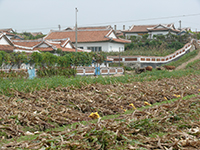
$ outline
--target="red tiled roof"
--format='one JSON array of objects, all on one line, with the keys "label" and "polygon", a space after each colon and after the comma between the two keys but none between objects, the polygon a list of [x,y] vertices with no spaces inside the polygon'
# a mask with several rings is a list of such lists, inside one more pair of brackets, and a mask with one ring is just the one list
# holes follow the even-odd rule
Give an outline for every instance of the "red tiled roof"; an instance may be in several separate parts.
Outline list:
[{"label": "red tiled roof", "polygon": [[13,43],[16,45],[27,47],[32,47],[37,45],[43,41],[41,40],[13,40]]},{"label": "red tiled roof", "polygon": [[148,33],[147,27],[148,28],[152,28],[156,26],[157,25],[136,25],[132,26],[130,30],[125,30],[122,32],[147,32]]},{"label": "red tiled roof", "polygon": [[170,31],[168,30],[176,32],[181,32],[179,30],[175,30],[170,28],[157,28],[155,29],[149,29],[149,31]]},{"label": "red tiled roof", "polygon": [[[24,40],[16,41],[16,40],[12,42],[15,44],[15,48],[19,50],[33,50],[48,51],[52,51],[59,48],[63,50],[61,51],[75,52],[75,49],[73,48],[67,48],[61,46],[68,40],[70,39],[65,39],[57,40],[57,39],[52,42],[50,41],[36,40]],[[38,46],[43,43],[45,43],[50,46],[48,47],[38,47]],[[77,50],[78,52],[82,52],[81,50]]]},{"label": "red tiled roof", "polygon": [[48,51],[52,51],[55,50],[51,47],[44,47],[46,48],[40,47],[35,47],[33,50]]},{"label": "red tiled roof", "polygon": [[131,40],[119,39],[114,39],[113,37],[112,41],[120,43],[131,43]]},{"label": "red tiled roof", "polygon": [[[55,44],[55,43],[51,43],[52,45],[56,46],[57,50],[58,48],[62,49],[62,51],[65,51],[65,52],[75,52],[75,48],[66,48],[61,46],[62,44]],[[83,52],[80,50],[77,49],[77,52]],[[63,43],[64,44],[64,43]]]},{"label": "red tiled roof", "polygon": [[15,46],[7,45],[0,45],[0,50],[7,51],[13,51],[14,47]]},{"label": "red tiled roof", "polygon": [[[105,37],[110,31],[111,30],[96,30],[98,31],[90,30],[81,30],[80,32],[80,29],[77,33],[77,35],[78,39],[77,37],[78,42],[96,42],[105,41],[109,41],[109,39]],[[54,39],[58,39],[71,38],[69,39],[73,42],[75,42],[75,31],[54,31],[52,32],[48,35],[47,36],[45,39],[49,40]]]},{"label": "red tiled roof", "polygon": [[0,29],[0,31],[7,32],[13,32],[13,29],[12,28],[8,28],[6,29]]},{"label": "red tiled roof", "polygon": [[[148,33],[148,31],[165,31],[170,30],[175,32],[179,32],[178,30],[174,29],[174,28],[173,24],[160,24],[156,25],[134,25],[128,30],[122,31],[126,33],[129,32],[142,33],[140,32],[144,33]],[[155,28],[158,26],[164,26],[161,28]]]},{"label": "red tiled roof", "polygon": [[106,29],[111,29],[113,28],[109,25],[107,26],[98,26],[84,27],[78,27],[78,30],[93,30]]},{"label": "red tiled roof", "polygon": [[[77,41],[80,43],[97,42],[113,41],[121,43],[130,43],[126,41],[128,40],[119,39],[117,39],[106,37],[110,35],[112,31],[112,30],[78,30],[77,35]],[[53,31],[49,33],[45,38],[47,40],[57,39],[70,38],[71,41],[74,42],[75,42],[75,31]]]}]

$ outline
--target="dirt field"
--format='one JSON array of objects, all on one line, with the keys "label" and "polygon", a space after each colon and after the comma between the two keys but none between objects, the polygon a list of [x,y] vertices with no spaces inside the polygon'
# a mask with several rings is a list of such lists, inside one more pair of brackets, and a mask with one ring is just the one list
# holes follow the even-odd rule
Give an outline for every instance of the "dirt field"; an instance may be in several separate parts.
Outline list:
[{"label": "dirt field", "polygon": [[[5,139],[11,139],[30,134],[38,135],[37,139],[27,141],[4,144],[2,148],[7,149],[11,147],[18,147],[32,149],[38,149],[44,147],[50,147],[52,143],[56,148],[65,149],[90,149],[91,147],[97,149],[104,149],[121,147],[127,149],[134,149],[142,147],[148,149],[154,148],[167,149],[191,148],[195,149],[199,146],[200,125],[199,118],[200,98],[198,95],[200,87],[200,75],[194,75],[177,79],[175,78],[164,79],[148,82],[138,82],[126,84],[104,85],[98,84],[90,85],[80,88],[76,88],[72,87],[66,88],[47,89],[30,93],[24,93],[16,91],[11,91],[13,97],[0,96],[0,137],[1,141]],[[47,132],[47,129],[51,129],[81,121],[89,121],[93,119],[87,117],[93,112],[97,112],[102,117],[119,114],[117,118],[105,120],[100,120],[96,123],[78,124],[75,128],[62,131],[55,131]],[[175,98],[180,100],[170,104],[165,104],[158,106],[154,106],[144,110],[137,110],[145,106],[145,102],[151,105],[163,101],[168,101]],[[190,98],[188,101],[181,98],[189,95],[196,95],[196,98]],[[196,111],[193,117],[186,116],[191,113],[191,110]],[[183,124],[183,128],[177,126],[180,120]],[[135,112],[130,104],[133,104],[136,108]],[[126,111],[134,112],[126,115]],[[159,134],[152,138],[150,135]],[[196,129],[194,135],[192,129]],[[164,135],[159,137],[160,132]],[[104,136],[106,135],[111,139],[108,139]],[[138,141],[138,143],[132,141]]]}]

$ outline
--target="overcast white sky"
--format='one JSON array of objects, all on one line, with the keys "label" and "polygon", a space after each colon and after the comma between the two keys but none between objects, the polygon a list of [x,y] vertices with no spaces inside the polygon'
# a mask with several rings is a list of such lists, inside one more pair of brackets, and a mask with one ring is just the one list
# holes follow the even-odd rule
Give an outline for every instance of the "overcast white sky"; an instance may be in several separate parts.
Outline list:
[{"label": "overcast white sky", "polygon": [[[117,25],[117,29],[122,29],[122,25],[126,25],[126,29],[133,24],[138,25],[148,24],[171,23],[175,23],[175,27],[178,28],[180,19],[182,22],[182,27],[191,27],[193,31],[200,30],[200,0],[0,0],[0,29],[5,28],[12,28],[18,32],[25,32],[23,31],[32,32],[40,31],[45,34],[51,30],[58,30],[58,25],[60,24],[62,29],[69,27],[73,27],[75,24],[75,8],[78,7],[78,26],[87,26],[110,25]],[[170,17],[172,16],[181,16],[179,17]],[[161,18],[159,19],[151,19],[153,18]],[[190,15],[192,14],[199,14],[197,15]]]}]

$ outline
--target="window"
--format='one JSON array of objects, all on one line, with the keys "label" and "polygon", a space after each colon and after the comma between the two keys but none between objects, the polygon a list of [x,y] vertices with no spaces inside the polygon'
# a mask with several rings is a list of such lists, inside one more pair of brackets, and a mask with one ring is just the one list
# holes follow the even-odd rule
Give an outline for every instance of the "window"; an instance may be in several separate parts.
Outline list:
[{"label": "window", "polygon": [[102,51],[102,47],[87,47],[87,49],[92,50],[94,52],[98,52]]},{"label": "window", "polygon": [[83,49],[83,47],[79,47],[77,48]]}]

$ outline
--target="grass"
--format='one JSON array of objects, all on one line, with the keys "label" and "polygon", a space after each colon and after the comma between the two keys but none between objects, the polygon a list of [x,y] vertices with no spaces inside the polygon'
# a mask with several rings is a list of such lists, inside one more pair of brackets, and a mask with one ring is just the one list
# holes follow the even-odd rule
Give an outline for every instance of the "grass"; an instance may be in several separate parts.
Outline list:
[{"label": "grass", "polygon": [[182,64],[188,61],[198,55],[199,51],[200,50],[195,50],[191,52],[187,54],[186,54],[176,61],[171,62],[166,65],[168,65],[177,67]]},{"label": "grass", "polygon": [[67,78],[63,76],[57,76],[49,78],[45,78],[25,79],[5,79],[0,81],[0,94],[8,95],[9,97],[10,93],[11,88],[12,89],[27,93],[32,92],[36,90],[47,89],[59,87],[59,86],[64,87],[73,87],[77,88],[90,84],[97,84],[97,83],[105,85],[106,84],[127,83],[134,82],[153,81],[159,79],[175,77],[180,77],[189,75],[194,74],[200,74],[200,70],[186,69],[188,70],[180,70],[169,72],[164,70],[162,71],[158,71],[154,69],[152,72],[147,72],[140,74],[133,75],[129,75],[125,74],[124,76],[116,77],[108,76],[102,77],[104,76],[99,76],[95,78],[93,78],[85,76],[84,77],[80,76],[75,77]]},{"label": "grass", "polygon": [[198,60],[200,59],[196,60],[187,64],[186,69],[191,69],[198,70],[200,66],[199,63],[200,65],[200,60]]},{"label": "grass", "polygon": [[[120,55],[123,56],[139,56],[137,55],[146,56],[165,56],[173,53],[178,50],[174,49],[170,49],[162,48],[156,48],[142,47],[138,47],[140,48],[135,48],[131,50],[127,50],[123,52],[120,52]],[[119,52],[110,52],[106,54],[108,55],[106,56],[119,56]]]}]

